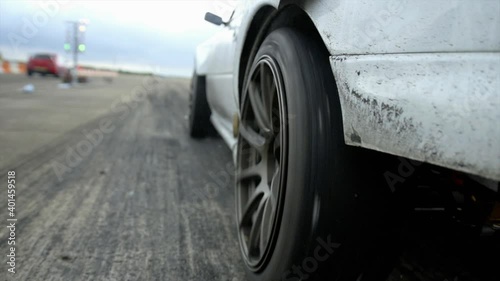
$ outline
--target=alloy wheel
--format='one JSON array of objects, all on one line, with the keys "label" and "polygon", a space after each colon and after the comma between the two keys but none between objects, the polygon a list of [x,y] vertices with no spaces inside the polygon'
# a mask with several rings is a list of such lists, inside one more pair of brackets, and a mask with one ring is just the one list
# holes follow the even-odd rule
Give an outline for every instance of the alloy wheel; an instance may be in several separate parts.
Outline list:
[{"label": "alloy wheel", "polygon": [[287,113],[285,103],[285,96],[281,72],[276,62],[270,56],[262,56],[252,68],[247,82],[244,88],[241,110],[241,121],[239,132],[236,184],[237,215],[239,226],[238,230],[240,243],[245,261],[251,270],[258,271],[265,263],[269,257],[276,239],[279,227],[285,183],[287,160]]}]

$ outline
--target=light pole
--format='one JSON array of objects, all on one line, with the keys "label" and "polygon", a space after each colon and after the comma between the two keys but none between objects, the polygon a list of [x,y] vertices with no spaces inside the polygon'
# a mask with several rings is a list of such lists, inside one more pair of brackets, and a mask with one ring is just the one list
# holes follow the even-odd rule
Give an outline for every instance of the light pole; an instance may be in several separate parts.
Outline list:
[{"label": "light pole", "polygon": [[[84,34],[86,31],[86,27],[89,21],[85,20],[78,21],[65,21],[68,25],[69,29],[67,29],[66,41],[64,45],[64,49],[68,52],[73,51],[73,77],[77,77],[78,73],[77,74],[78,53],[81,52],[83,53],[86,49],[84,41]],[[71,30],[73,37],[71,41]],[[73,44],[70,43],[73,41]]]}]

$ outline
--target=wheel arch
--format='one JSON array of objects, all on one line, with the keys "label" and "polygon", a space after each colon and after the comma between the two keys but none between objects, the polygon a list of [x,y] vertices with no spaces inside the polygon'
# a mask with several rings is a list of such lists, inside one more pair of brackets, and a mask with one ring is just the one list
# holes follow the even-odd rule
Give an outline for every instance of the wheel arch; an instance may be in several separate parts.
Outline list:
[{"label": "wheel arch", "polygon": [[[279,28],[288,27],[296,29],[313,37],[315,41],[319,42],[325,53],[329,53],[325,43],[316,26],[306,11],[292,1],[282,1],[277,9],[271,5],[265,5],[259,8],[252,20],[246,33],[241,53],[239,55],[239,63],[237,72],[238,76],[238,82],[237,86],[238,94],[238,98],[240,98],[243,87],[244,78],[252,61],[254,59],[259,47],[269,33]],[[332,76],[333,80],[336,78]]]},{"label": "wheel arch", "polygon": [[249,64],[255,56],[257,50],[267,34],[266,30],[272,17],[277,11],[275,7],[269,4],[267,4],[260,7],[255,14],[252,19],[246,32],[243,44],[241,53],[239,55],[239,63],[237,72],[238,76],[238,82],[237,86],[238,94],[238,101],[241,96],[240,96],[243,86],[243,81]]}]

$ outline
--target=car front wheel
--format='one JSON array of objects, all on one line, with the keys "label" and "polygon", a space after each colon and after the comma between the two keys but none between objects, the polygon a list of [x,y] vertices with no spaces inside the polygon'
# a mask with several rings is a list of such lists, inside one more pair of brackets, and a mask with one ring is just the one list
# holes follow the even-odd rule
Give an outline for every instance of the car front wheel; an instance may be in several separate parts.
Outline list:
[{"label": "car front wheel", "polygon": [[281,28],[270,33],[262,44],[246,76],[241,99],[236,181],[236,199],[239,243],[250,280],[355,280],[362,275],[368,264],[360,256],[366,247],[360,246],[368,241],[360,234],[368,229],[374,233],[377,227],[375,222],[365,222],[379,212],[372,207],[378,204],[383,204],[374,182],[367,186],[369,171],[358,160],[365,159],[363,153],[344,144],[340,104],[329,62],[329,54],[310,37],[290,28]]}]

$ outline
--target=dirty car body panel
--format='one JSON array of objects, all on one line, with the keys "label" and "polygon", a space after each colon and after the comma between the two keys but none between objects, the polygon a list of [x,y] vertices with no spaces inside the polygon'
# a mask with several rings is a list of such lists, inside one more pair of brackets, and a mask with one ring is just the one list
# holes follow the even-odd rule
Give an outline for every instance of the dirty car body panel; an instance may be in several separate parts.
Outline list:
[{"label": "dirty car body panel", "polygon": [[[280,11],[290,5],[298,7],[306,13],[314,24],[330,54],[330,61],[341,102],[345,143],[430,163],[473,174],[496,181],[500,179],[500,79],[500,2],[494,0],[432,1],[427,0],[359,1],[344,0],[328,1],[279,1],[258,0],[240,2],[228,26],[221,27],[218,39],[210,39],[198,48],[196,56],[196,72],[207,77],[207,95],[212,112],[212,122],[231,148],[235,148],[236,139],[232,137],[231,117],[238,112],[241,75],[244,75],[243,50],[248,41],[250,28],[265,6]],[[263,33],[276,13],[271,13],[268,18],[259,22]]]}]

